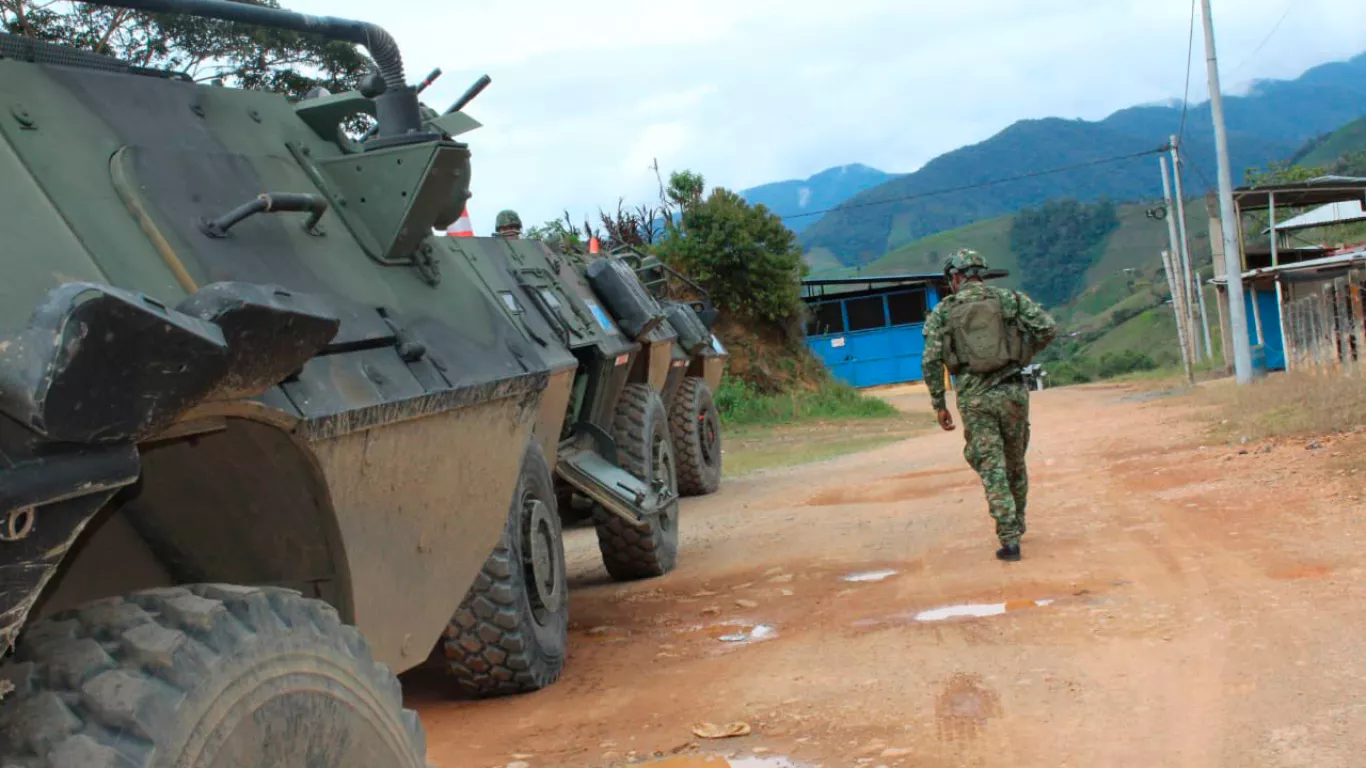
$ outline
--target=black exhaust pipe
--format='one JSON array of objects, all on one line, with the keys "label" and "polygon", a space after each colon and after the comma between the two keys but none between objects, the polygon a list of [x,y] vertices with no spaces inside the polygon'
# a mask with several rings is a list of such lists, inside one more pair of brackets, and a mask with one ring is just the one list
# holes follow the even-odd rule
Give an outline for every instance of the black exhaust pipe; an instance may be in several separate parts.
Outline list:
[{"label": "black exhaust pipe", "polygon": [[386,85],[385,93],[376,98],[380,137],[371,146],[414,140],[414,135],[423,132],[416,91],[407,83],[401,53],[396,41],[385,29],[371,23],[332,17],[313,16],[285,10],[226,0],[95,0],[100,4],[151,13],[189,15],[318,35],[330,40],[345,41],[365,47],[373,58]]}]

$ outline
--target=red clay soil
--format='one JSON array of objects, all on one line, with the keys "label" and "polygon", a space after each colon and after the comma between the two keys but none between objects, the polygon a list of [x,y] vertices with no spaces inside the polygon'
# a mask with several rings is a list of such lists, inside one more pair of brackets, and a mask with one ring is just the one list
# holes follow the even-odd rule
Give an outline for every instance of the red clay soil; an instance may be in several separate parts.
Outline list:
[{"label": "red clay soil", "polygon": [[[434,766],[607,766],[694,751],[787,756],[802,766],[1235,766],[1341,768],[1362,765],[1366,747],[1366,588],[1362,585],[1366,508],[1360,476],[1345,468],[1343,453],[1361,452],[1362,442],[1201,447],[1206,420],[1189,406],[1116,386],[1046,391],[1035,396],[1029,529],[1022,563],[999,563],[980,485],[962,461],[962,432],[930,434],[864,454],[728,481],[717,495],[684,503],[681,565],[668,577],[630,584],[608,582],[589,529],[568,533],[573,592],[570,660],[563,680],[538,694],[485,702],[447,702],[440,677],[421,671],[406,681],[410,700],[423,714]],[[748,722],[752,735],[713,742],[693,736],[694,724]],[[967,604],[967,616],[943,618],[930,610]]]}]

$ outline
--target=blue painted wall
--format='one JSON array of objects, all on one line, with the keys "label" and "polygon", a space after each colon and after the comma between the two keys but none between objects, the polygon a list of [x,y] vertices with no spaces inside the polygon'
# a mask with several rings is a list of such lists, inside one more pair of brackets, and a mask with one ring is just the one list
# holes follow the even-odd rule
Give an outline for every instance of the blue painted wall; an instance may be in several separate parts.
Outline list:
[{"label": "blue painted wall", "polygon": [[[1280,325],[1280,309],[1274,288],[1258,288],[1257,295],[1257,303],[1262,325],[1263,349],[1265,369],[1269,371],[1286,370],[1285,350]],[[1250,286],[1245,284],[1244,295],[1248,332],[1250,344],[1255,348],[1258,344],[1256,323],[1253,313],[1252,294]]]},{"label": "blue painted wall", "polygon": [[[886,298],[909,294],[924,294],[927,314],[938,302],[937,289],[932,286],[890,289],[877,297],[882,300],[883,326],[850,332],[844,331],[849,327],[848,299],[833,297],[811,304],[814,311],[817,304],[838,304],[844,325],[827,333],[808,335],[807,344],[836,377],[856,387],[867,387],[923,380],[921,361],[924,347],[923,322],[892,325]],[[854,300],[869,298],[866,294]]]}]

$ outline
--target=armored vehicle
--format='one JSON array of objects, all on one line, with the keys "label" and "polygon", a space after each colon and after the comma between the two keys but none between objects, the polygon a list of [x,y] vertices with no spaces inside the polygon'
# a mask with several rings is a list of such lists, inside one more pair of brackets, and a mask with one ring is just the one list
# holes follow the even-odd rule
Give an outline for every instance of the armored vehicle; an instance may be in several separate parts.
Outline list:
[{"label": "armored vehicle", "polygon": [[[423,765],[425,741],[417,716],[403,708],[395,675],[425,661],[434,645],[445,650],[461,689],[483,695],[533,689],[555,679],[563,662],[567,601],[558,499],[570,489],[590,501],[605,561],[616,579],[667,573],[676,559],[679,476],[666,403],[696,380],[716,384],[725,348],[693,324],[683,358],[675,318],[617,269],[572,263],[531,242],[433,237],[461,215],[470,193],[470,149],[456,137],[479,126],[461,110],[488,81],[486,77],[444,113],[420,105],[395,41],[379,26],[214,0],[117,0],[105,4],[159,13],[183,13],[317,34],[366,46],[380,69],[356,91],[290,101],[277,94],[198,85],[182,75],[0,34],[0,230],[6,236],[0,295],[0,632],[9,653],[0,672],[0,760],[28,765]],[[358,112],[377,118],[373,131],[356,141],[343,128]]]},{"label": "armored vehicle", "polygon": [[446,246],[528,336],[535,365],[553,371],[534,434],[556,472],[552,490],[557,505],[512,510],[506,533],[453,618],[442,651],[460,689],[473,696],[497,696],[534,691],[556,681],[564,665],[567,623],[562,526],[572,515],[574,496],[586,500],[607,572],[618,581],[658,576],[673,570],[678,554],[678,498],[683,488],[693,493],[714,491],[720,474],[719,432],[709,390],[719,380],[726,352],[709,328],[717,316],[703,292],[697,304],[657,302],[637,272],[666,269],[656,261],[620,254],[595,258],[576,253],[557,254],[538,241],[497,238],[450,238]]},{"label": "armored vehicle", "polygon": [[[108,5],[161,13],[183,13],[310,33],[365,46],[380,70],[358,91],[291,102],[279,94],[198,85],[187,77],[22,38],[0,38],[0,509],[0,764],[33,766],[424,766],[425,738],[416,714],[403,708],[396,673],[425,662],[512,520],[558,538],[548,433],[566,413],[574,361],[541,351],[526,323],[482,283],[484,270],[431,233],[457,219],[469,195],[470,149],[453,137],[475,125],[458,107],[439,113],[421,107],[394,39],[378,26],[217,0],[116,0]],[[649,529],[640,512],[666,506],[670,496],[625,473],[612,479],[623,526]],[[510,564],[541,584],[557,583],[544,549]],[[376,129],[359,141],[342,129],[357,112],[376,117]]]}]

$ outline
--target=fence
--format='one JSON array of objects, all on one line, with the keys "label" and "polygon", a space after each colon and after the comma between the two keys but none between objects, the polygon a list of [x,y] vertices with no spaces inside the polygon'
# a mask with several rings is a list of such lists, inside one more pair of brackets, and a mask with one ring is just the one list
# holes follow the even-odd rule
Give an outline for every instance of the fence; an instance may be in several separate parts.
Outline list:
[{"label": "fence", "polygon": [[1363,323],[1363,306],[1366,302],[1366,271],[1354,271],[1348,275],[1324,282],[1320,292],[1292,301],[1285,307],[1286,343],[1287,362],[1291,370],[1327,374],[1347,373],[1361,376],[1365,369],[1361,356],[1366,346],[1366,327]]}]

